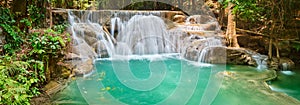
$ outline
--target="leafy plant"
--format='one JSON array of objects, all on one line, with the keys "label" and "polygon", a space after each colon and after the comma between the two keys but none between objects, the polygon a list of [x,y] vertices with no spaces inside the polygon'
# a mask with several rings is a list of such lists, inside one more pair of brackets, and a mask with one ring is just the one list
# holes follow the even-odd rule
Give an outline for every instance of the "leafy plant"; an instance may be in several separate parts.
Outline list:
[{"label": "leafy plant", "polygon": [[294,43],[293,42],[292,47],[296,49],[297,52],[300,51],[300,43]]},{"label": "leafy plant", "polygon": [[233,5],[234,5],[233,8],[233,13],[237,15],[238,17],[238,18],[250,21],[259,21],[263,19],[265,19],[265,15],[267,14],[262,13],[265,11],[264,8],[261,7],[256,4],[258,4],[257,2],[259,1],[255,0],[226,0],[222,1],[224,0],[219,0],[224,6],[225,9],[230,3]]},{"label": "leafy plant", "polygon": [[66,45],[66,41],[60,36],[58,34],[60,33],[48,28],[47,30],[45,30],[44,34],[38,35],[40,34],[33,34],[31,40],[30,38],[31,45],[33,49],[32,50],[29,54],[30,55],[35,56],[33,55],[38,55],[38,58],[42,59],[44,55],[49,56],[47,55],[54,56],[59,53],[60,53],[59,51],[63,49]]},{"label": "leafy plant", "polygon": [[0,25],[4,30],[7,34],[6,39],[6,44],[4,46],[4,50],[8,53],[12,54],[13,53],[20,48],[20,44],[23,43],[23,40],[21,36],[21,35],[25,34],[16,26],[12,26],[8,24],[0,24]]},{"label": "leafy plant", "polygon": [[30,23],[29,22],[32,24],[34,23],[34,26],[37,28],[41,26],[42,25],[42,21],[45,17],[44,14],[39,13],[43,10],[42,9],[37,7],[38,6],[33,5],[29,5],[28,7],[27,5],[27,10],[30,18],[29,19],[31,20],[26,22]]},{"label": "leafy plant", "polygon": [[5,55],[7,56],[1,56],[0,65],[0,94],[0,104],[4,104],[15,105],[25,104],[29,105],[30,99],[30,98],[39,94],[38,88],[39,82],[43,82],[44,78],[45,78],[43,73],[44,71],[44,66],[42,62],[33,60],[25,61],[19,61],[14,58],[14,57],[9,56]]}]

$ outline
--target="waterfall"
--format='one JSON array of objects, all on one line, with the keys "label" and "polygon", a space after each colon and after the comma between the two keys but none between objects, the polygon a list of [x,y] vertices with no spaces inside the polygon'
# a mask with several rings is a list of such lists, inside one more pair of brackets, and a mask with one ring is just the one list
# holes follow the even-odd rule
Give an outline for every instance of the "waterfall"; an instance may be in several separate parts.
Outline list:
[{"label": "waterfall", "polygon": [[73,53],[75,53],[79,55],[84,58],[94,58],[98,56],[102,56],[104,51],[110,55],[114,54],[114,46],[113,42],[114,38],[110,36],[104,31],[102,26],[94,20],[91,16],[93,12],[89,11],[81,12],[79,13],[83,16],[80,17],[76,16],[72,11],[68,11],[69,23],[71,24],[70,29],[72,33],[73,41]]},{"label": "waterfall", "polygon": [[252,55],[252,57],[255,61],[257,64],[257,68],[260,69],[267,69],[268,68],[267,65],[267,61],[268,57],[266,55],[262,55],[258,53],[256,53]]},{"label": "waterfall", "polygon": [[[118,42],[126,43],[127,44],[129,49],[128,50],[134,54],[142,55],[147,54],[153,54],[166,53],[175,52],[173,46],[173,42],[169,41],[170,37],[170,35],[169,35],[166,27],[164,21],[160,18],[156,16],[151,15],[147,16],[143,15],[135,15],[129,20],[125,26],[124,30],[121,30],[121,31],[117,37]],[[118,50],[120,49],[115,49],[119,52],[124,53]]]},{"label": "waterfall", "polygon": [[284,71],[288,70],[288,63],[282,63],[282,70]]},{"label": "waterfall", "polygon": [[[210,59],[212,56],[216,56],[214,55],[215,51],[214,48],[219,47],[224,47],[224,46],[221,41],[221,40],[214,37],[210,37],[208,38],[200,39],[204,41],[203,45],[204,47],[201,51],[200,49],[199,55],[198,62],[201,62],[210,63]],[[226,53],[224,50],[223,52],[224,56],[227,56],[225,55]],[[219,51],[217,52],[221,52],[223,51]]]},{"label": "waterfall", "polygon": [[[73,45],[74,49],[73,50],[74,53],[86,58],[106,57],[107,56],[112,57],[115,55],[138,55],[151,54],[172,53],[177,52],[177,41],[178,36],[172,34],[167,28],[165,21],[161,18],[166,15],[157,11],[141,11],[143,12],[135,11],[128,11],[110,12],[111,17],[102,17],[101,18],[102,14],[108,14],[106,13],[87,11],[69,11],[68,14],[70,25],[71,23],[70,29],[74,40]],[[107,28],[110,28],[110,33],[109,33]],[[110,23],[110,26],[107,26],[107,23]]]}]

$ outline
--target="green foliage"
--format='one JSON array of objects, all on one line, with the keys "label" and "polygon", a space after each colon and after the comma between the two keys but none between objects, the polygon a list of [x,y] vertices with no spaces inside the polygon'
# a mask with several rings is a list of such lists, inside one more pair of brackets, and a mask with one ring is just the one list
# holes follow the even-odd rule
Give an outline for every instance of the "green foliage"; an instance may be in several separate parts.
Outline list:
[{"label": "green foliage", "polygon": [[32,24],[34,23],[35,24],[35,28],[37,28],[41,26],[42,22],[45,17],[44,14],[39,13],[42,11],[42,8],[38,8],[38,7],[34,5],[30,5],[28,6],[27,7],[27,11],[30,18],[29,17],[30,21],[28,20],[26,25],[29,25],[29,23]]},{"label": "green foliage", "polygon": [[6,23],[7,24],[11,24],[15,23],[14,16],[15,15],[11,14],[9,9],[7,8],[0,7],[0,23],[2,24]]},{"label": "green foliage", "polygon": [[300,50],[300,43],[292,43],[292,48],[293,46],[294,50],[295,48],[298,53]]},{"label": "green foliage", "polygon": [[224,8],[228,7],[230,4],[233,5],[233,13],[237,15],[239,19],[240,18],[243,19],[247,21],[259,21],[266,18],[265,17],[266,14],[263,13],[265,10],[266,9],[259,6],[258,5],[257,0],[223,0],[219,0],[224,6]]},{"label": "green foliage", "polygon": [[16,21],[14,19],[14,15],[12,14],[11,13],[9,9],[0,7],[0,14],[1,12],[0,19],[0,27],[2,27],[4,31],[7,35],[6,36],[6,44],[4,45],[4,49],[6,52],[7,53],[11,54],[13,53],[20,48],[20,44],[23,43],[22,36],[24,34],[20,29],[19,27],[15,25]]},{"label": "green foliage", "polygon": [[[18,105],[22,104],[30,104],[30,98],[39,94],[39,90],[40,84],[44,82],[46,78],[45,73],[47,69],[48,65],[48,59],[57,59],[56,57],[61,54],[66,47],[69,40],[69,35],[64,33],[63,35],[66,25],[59,25],[55,26],[54,30],[50,29],[47,29],[40,33],[34,33],[28,34],[28,36],[21,40],[25,40],[24,44],[30,44],[28,45],[22,45],[29,47],[30,52],[10,55],[0,56],[0,104]],[[16,59],[17,55],[24,57],[21,59],[20,58]],[[22,21],[26,24],[27,20],[26,19]],[[12,46],[6,46],[9,48]],[[4,27],[9,27],[8,25]],[[19,46],[21,46],[19,42]],[[24,55],[18,55],[22,54]],[[14,52],[17,53],[19,52]]]},{"label": "green foliage", "polygon": [[15,57],[7,56],[1,56],[0,63],[0,104],[17,105],[25,104],[29,105],[30,99],[30,98],[39,94],[38,88],[37,87],[39,82],[43,82],[45,78],[44,73],[44,66],[42,62],[36,61],[35,60],[21,61],[16,60]]},{"label": "green foliage", "polygon": [[6,44],[4,45],[4,49],[7,53],[12,54],[17,50],[21,49],[20,48],[20,44],[23,43],[23,40],[21,36],[21,35],[25,34],[16,26],[12,26],[8,24],[1,24],[0,22],[0,25],[8,35],[6,37]]},{"label": "green foliage", "polygon": [[57,55],[61,53],[60,51],[66,46],[67,41],[64,40],[63,37],[59,36],[60,35],[62,30],[60,29],[57,30],[59,31],[55,31],[51,29],[47,29],[43,34],[40,34],[36,33],[32,34],[32,36],[29,41],[31,43],[32,49],[30,53],[28,54],[31,56],[35,56],[40,60],[44,59],[46,55],[47,56],[52,56],[50,57]]},{"label": "green foliage", "polygon": [[53,30],[59,33],[60,34],[62,34],[65,30],[67,26],[68,28],[68,25],[64,24],[60,25],[55,25],[53,28]]},{"label": "green foliage", "polygon": [[65,33],[64,32],[67,26],[68,25],[60,25],[54,26],[53,30],[51,29],[47,29],[43,31],[37,30],[32,30],[34,33],[28,33],[28,30],[42,27],[43,22],[45,10],[36,4],[41,4],[41,1],[28,1],[27,10],[26,16],[15,16],[16,14],[10,12],[9,8],[0,7],[0,26],[5,36],[5,40],[4,51],[5,55],[0,56],[0,105],[26,105],[30,104],[30,98],[39,94],[39,89],[46,79],[45,75],[49,64],[48,60],[53,59],[59,59],[63,53],[64,49],[66,49],[68,41],[70,42],[69,34]]}]

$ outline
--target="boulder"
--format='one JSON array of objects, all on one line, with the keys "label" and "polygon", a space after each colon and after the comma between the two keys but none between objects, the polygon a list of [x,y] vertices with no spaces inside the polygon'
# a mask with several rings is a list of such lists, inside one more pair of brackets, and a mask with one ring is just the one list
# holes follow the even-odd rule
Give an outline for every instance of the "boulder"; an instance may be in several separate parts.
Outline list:
[{"label": "boulder", "polygon": [[279,70],[291,70],[295,68],[295,64],[291,59],[287,58],[280,58],[278,68],[279,66]]},{"label": "boulder", "polygon": [[94,47],[96,54],[97,52],[97,57],[105,58],[110,56],[109,55],[107,51],[107,48],[106,48],[104,43],[100,41],[98,41],[91,46],[93,49]]},{"label": "boulder", "polygon": [[[185,54],[185,58],[189,60],[196,61],[200,61],[208,63],[219,64],[228,64],[245,65],[258,66],[258,65],[255,58],[254,57],[255,54],[248,51],[248,49],[238,48],[231,48],[219,46],[220,47],[208,47],[204,48],[203,46],[199,46],[195,47],[196,46],[190,46],[187,50]],[[266,58],[261,58],[264,59]],[[204,51],[201,51],[202,50]],[[201,54],[202,53],[204,54]]]},{"label": "boulder", "polygon": [[80,76],[91,73],[92,72],[94,68],[93,64],[93,60],[92,59],[89,59],[85,60],[73,61],[72,63],[75,67],[73,70],[73,72],[76,74],[74,75]]},{"label": "boulder", "polygon": [[216,18],[213,17],[208,15],[191,15],[193,16],[189,16],[187,19],[187,22],[191,24],[206,24],[210,22],[217,22]]},{"label": "boulder", "polygon": [[95,32],[94,29],[91,25],[82,23],[80,24],[73,25],[74,30],[78,37],[79,34],[81,37],[87,36],[96,38],[97,36],[96,30]]},{"label": "boulder", "polygon": [[97,38],[88,36],[84,36],[84,39],[87,44],[91,46],[97,42],[99,40]]},{"label": "boulder", "polygon": [[227,55],[226,59],[227,57],[226,62],[227,64],[231,64],[246,65],[257,66],[257,64],[254,58],[253,57],[253,53],[249,52],[248,49],[240,48],[226,48],[226,55]]},{"label": "boulder", "polygon": [[175,15],[173,18],[173,22],[178,23],[184,23],[185,22],[186,16],[182,15]]},{"label": "boulder", "polygon": [[54,81],[50,81],[49,83],[45,85],[45,87],[41,90],[44,90],[47,95],[51,95],[56,93],[60,90],[64,88],[64,86],[63,85],[58,83],[59,82]]},{"label": "boulder", "polygon": [[72,47],[72,53],[76,54],[77,55],[81,55],[80,57],[84,59],[91,58],[93,58],[97,55],[95,51],[94,52],[94,48],[93,48],[86,43],[84,42],[77,45],[73,46]]},{"label": "boulder", "polygon": [[81,56],[73,53],[69,53],[64,56],[64,60],[81,60],[83,58]]}]

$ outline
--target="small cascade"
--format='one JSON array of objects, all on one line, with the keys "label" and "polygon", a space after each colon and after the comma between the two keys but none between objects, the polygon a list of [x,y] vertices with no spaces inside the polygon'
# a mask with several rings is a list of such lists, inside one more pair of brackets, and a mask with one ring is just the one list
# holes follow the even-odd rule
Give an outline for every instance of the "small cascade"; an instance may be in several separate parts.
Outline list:
[{"label": "small cascade", "polygon": [[[195,15],[187,17],[185,25],[182,28],[184,31],[190,33],[191,35],[192,36],[187,39],[188,46],[191,46],[185,51],[186,55],[184,56],[193,56],[187,59],[194,60],[200,62],[210,63],[215,62],[225,62],[224,59],[220,59],[224,61],[219,61],[215,58],[216,54],[221,57],[226,57],[226,51],[221,48],[225,47],[223,43],[222,44],[222,39],[219,35],[219,31],[220,29],[216,19],[210,16],[202,15]],[[197,54],[194,53],[197,52]]]},{"label": "small cascade", "polygon": [[68,13],[69,17],[69,21],[71,25],[70,28],[74,41],[73,53],[80,55],[82,58],[86,58],[86,59],[90,58],[94,58],[98,56],[100,57],[102,56],[104,52],[110,54],[108,55],[112,55],[114,48],[114,44],[113,42],[114,38],[110,36],[109,35],[108,33],[104,31],[102,26],[101,25],[97,23],[91,18],[92,12],[87,12],[83,13],[82,17],[77,17],[73,12],[69,11]]},{"label": "small cascade", "polygon": [[[124,30],[121,30],[118,36],[117,35],[117,40],[122,43],[126,43],[131,53],[134,54],[142,55],[147,54],[153,54],[168,53],[175,52],[173,42],[168,39],[170,39],[170,35],[169,35],[165,24],[163,20],[160,18],[156,16],[151,15],[147,16],[143,15],[135,15],[129,20],[125,26]],[[125,53],[117,49],[116,49],[119,54]]]},{"label": "small cascade", "polygon": [[254,51],[250,50],[245,50],[247,53],[251,55],[251,56],[255,61],[257,65],[257,69],[264,70],[262,69],[267,69],[268,68],[267,64],[268,56],[264,55],[262,55]]},{"label": "small cascade", "polygon": [[222,52],[220,53],[226,54],[226,52],[222,50],[219,51],[217,50],[214,49],[220,47],[224,47],[224,46],[221,41],[221,40],[214,37],[210,37],[210,38],[201,39],[205,42],[203,44],[203,48],[204,49],[200,50],[199,54],[198,61],[199,62],[211,63],[211,57],[215,56],[214,54],[217,52]]},{"label": "small cascade", "polygon": [[288,69],[288,63],[282,63],[282,69],[283,71],[287,71]]}]

